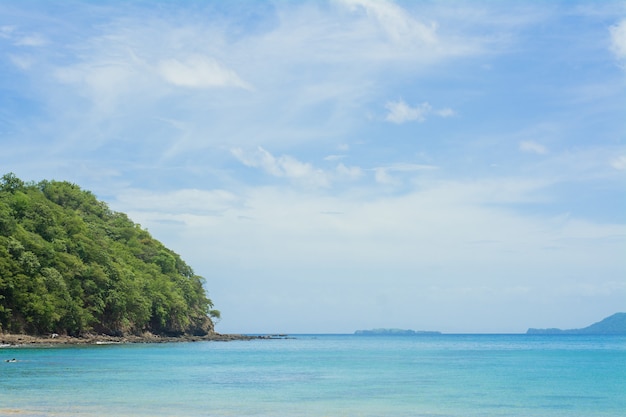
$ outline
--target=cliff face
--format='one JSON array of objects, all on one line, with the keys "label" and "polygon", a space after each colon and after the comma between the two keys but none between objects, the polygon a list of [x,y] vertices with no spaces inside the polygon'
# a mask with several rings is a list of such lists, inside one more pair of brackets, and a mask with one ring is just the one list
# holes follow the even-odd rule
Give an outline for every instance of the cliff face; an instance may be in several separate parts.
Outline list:
[{"label": "cliff face", "polygon": [[563,330],[554,328],[555,329],[536,329],[532,328],[528,329],[527,334],[568,334],[591,335],[626,335],[626,313],[617,313],[606,318],[601,321],[584,328]]},{"label": "cliff face", "polygon": [[71,183],[51,181],[26,184],[10,173],[0,178],[0,332],[39,334],[53,333],[75,335],[92,332],[118,336],[148,332],[164,335],[204,335],[214,332],[212,318],[220,315],[203,289],[203,280],[175,253],[167,248],[124,214],[112,211],[92,194]]}]

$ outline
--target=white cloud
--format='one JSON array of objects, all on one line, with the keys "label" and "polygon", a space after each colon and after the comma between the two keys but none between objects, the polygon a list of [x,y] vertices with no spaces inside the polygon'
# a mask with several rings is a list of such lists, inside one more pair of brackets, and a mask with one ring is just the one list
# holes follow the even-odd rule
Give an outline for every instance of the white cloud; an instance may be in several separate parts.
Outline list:
[{"label": "white cloud", "polygon": [[421,195],[438,202],[452,205],[457,204],[462,205],[466,204],[475,205],[533,203],[549,201],[544,193],[546,189],[554,184],[554,180],[545,179],[513,178],[508,178],[494,178],[478,180],[434,181],[417,181],[416,184],[421,191]]},{"label": "white cloud", "polygon": [[342,163],[339,163],[336,168],[336,171],[340,179],[356,180],[362,177],[365,174],[361,168],[353,166],[348,167]]},{"label": "white cloud", "polygon": [[282,169],[287,178],[298,180],[303,180],[308,183],[320,186],[328,186],[328,179],[326,175],[322,170],[314,168],[311,164],[302,162],[290,156],[283,155],[277,159],[278,164]]},{"label": "white cloud", "polygon": [[374,169],[375,173],[375,181],[380,184],[396,184],[397,182],[388,172],[385,168],[376,168]]},{"label": "white cloud", "polygon": [[275,157],[269,152],[260,146],[253,152],[246,152],[240,148],[235,148],[230,151],[240,162],[249,167],[260,168],[267,173],[276,177],[284,177],[308,185],[319,186],[324,187],[329,185],[329,180],[328,176],[323,170],[314,168],[311,164],[302,162],[288,155],[283,155],[279,157]]},{"label": "white cloud", "polygon": [[26,55],[15,55],[11,54],[10,56],[9,54],[9,60],[17,67],[23,70],[27,70],[31,68],[35,61],[33,57]]},{"label": "white cloud", "polygon": [[402,8],[390,1],[382,0],[340,0],[339,2],[347,6],[353,11],[361,8],[378,23],[387,35],[394,41],[413,42],[432,44],[437,41],[436,31],[437,25],[433,23],[426,25],[414,19]]},{"label": "white cloud", "polygon": [[538,178],[552,178],[561,181],[580,181],[585,182],[594,181],[607,181],[607,184],[615,184],[614,181],[620,181],[620,176],[616,174],[615,170],[621,170],[625,150],[623,146],[614,147],[612,146],[587,146],[576,149],[569,149],[563,152],[551,152],[549,157],[543,158],[537,163],[533,165],[532,170],[534,176]]},{"label": "white cloud", "polygon": [[430,165],[413,164],[403,163],[397,163],[392,165],[378,167],[374,168],[375,176],[375,181],[380,184],[394,185],[399,183],[399,179],[391,174],[393,173],[407,173],[421,171],[430,171],[438,169],[436,166]]},{"label": "white cloud", "polygon": [[250,85],[241,79],[236,72],[223,66],[214,59],[202,56],[193,56],[183,61],[172,59],[163,60],[158,64],[157,69],[160,75],[168,82],[177,86],[196,88],[225,87],[235,87],[247,89],[251,89]]},{"label": "white cloud", "polygon": [[411,107],[402,100],[394,101],[387,102],[385,106],[389,111],[386,117],[386,120],[393,123],[400,124],[411,121],[415,121],[422,122],[426,120],[426,115],[432,111],[432,106],[426,102],[423,103],[415,107]]},{"label": "white cloud", "polygon": [[396,163],[391,165],[380,167],[375,168],[378,169],[382,169],[389,172],[408,172],[425,171],[429,171],[438,169],[438,167],[431,165],[422,164],[402,163]]},{"label": "white cloud", "polygon": [[[305,313],[300,309],[285,309],[284,303],[270,296],[278,288],[287,299],[305,288],[358,291],[358,298],[367,303],[376,299],[382,282],[397,306],[415,313],[416,298],[433,287],[456,291],[485,288],[491,293],[513,291],[522,304],[535,303],[537,293],[574,282],[586,282],[588,276],[609,276],[595,284],[617,280],[625,265],[615,263],[623,252],[626,227],[622,224],[603,224],[583,221],[572,216],[524,215],[498,203],[526,201],[545,187],[545,183],[529,183],[516,178],[503,178],[496,181],[456,181],[435,183],[401,195],[366,195],[350,192],[334,196],[298,191],[288,187],[251,187],[239,193],[235,205],[226,200],[227,209],[218,217],[210,213],[190,215],[187,208],[162,214],[159,201],[195,197],[166,193],[139,200],[131,216],[157,236],[168,235],[167,244],[185,257],[198,273],[209,278],[208,289],[231,319],[242,309],[241,295],[250,292],[251,299],[264,300],[262,315],[242,316],[239,326],[248,325],[267,330],[267,315],[287,311],[303,319]],[[452,303],[457,300],[431,294],[420,300],[429,304],[424,309],[446,309],[439,303]],[[335,313],[352,314],[343,304],[316,318],[322,320]],[[480,301],[483,294],[467,294],[463,300],[471,305]],[[322,302],[317,295],[311,294],[301,302]],[[299,326],[314,326],[314,319],[305,319]],[[536,289],[527,294],[522,288]],[[374,311],[366,319],[374,319]]]},{"label": "white cloud", "polygon": [[626,155],[622,155],[615,158],[611,161],[611,166],[616,169],[622,171],[626,170]]},{"label": "white cloud", "polygon": [[519,149],[524,152],[536,153],[537,154],[543,155],[548,153],[548,149],[544,146],[534,141],[526,140],[528,141],[522,141],[519,145]]},{"label": "white cloud", "polygon": [[328,155],[325,157],[324,158],[325,161],[333,161],[340,160],[346,158],[346,155],[338,155],[332,154],[334,155]]},{"label": "white cloud", "polygon": [[453,110],[449,108],[446,108],[436,111],[436,114],[441,117],[451,117],[456,115],[456,112]]},{"label": "white cloud", "polygon": [[[328,187],[335,181],[356,181],[365,174],[361,168],[340,163],[332,170],[325,171],[324,169],[315,168],[312,164],[303,162],[289,155],[283,155],[276,157],[262,147],[257,147],[256,151],[251,152],[247,152],[240,148],[235,148],[231,149],[231,153],[242,163],[248,167],[259,168],[272,176],[286,178],[300,184],[318,187]],[[333,160],[333,158],[329,159],[325,157],[325,160]]]},{"label": "white cloud", "polygon": [[54,73],[55,78],[60,82],[69,86],[74,86],[76,94],[89,99],[98,116],[103,118],[117,109],[121,98],[127,96],[133,91],[138,91],[142,82],[146,77],[144,73],[141,77],[141,69],[131,63],[123,61],[106,61],[96,63],[83,63],[72,66],[58,68]]},{"label": "white cloud", "polygon": [[46,45],[48,42],[46,38],[41,35],[37,34],[31,34],[33,35],[24,36],[19,38],[15,40],[15,45],[20,46],[38,47]]},{"label": "white cloud", "polygon": [[31,34],[27,35],[21,34],[16,26],[5,25],[0,27],[0,38],[7,39],[11,41],[16,46],[20,46],[35,47],[47,45],[48,41],[43,35],[36,33]]},{"label": "white cloud", "polygon": [[[452,36],[457,29],[447,29],[446,36],[438,37],[433,25],[419,23],[419,15],[392,2],[356,2],[347,2],[344,7],[321,7],[313,2],[280,5],[261,17],[266,23],[259,28],[242,30],[237,16],[224,16],[224,20],[210,17],[190,16],[190,9],[184,8],[168,17],[155,10],[136,15],[131,9],[103,18],[106,23],[82,28],[81,37],[71,36],[48,50],[59,52],[42,54],[30,66],[34,83],[53,116],[60,120],[56,129],[59,137],[86,136],[96,131],[103,142],[126,136],[143,121],[169,117],[186,119],[187,131],[168,138],[172,149],[191,152],[227,142],[227,147],[262,144],[267,147],[287,142],[291,145],[321,137],[333,137],[353,143],[353,139],[342,135],[363,121],[364,108],[387,82],[379,79],[380,74],[389,72],[390,77],[409,76],[451,58],[482,53],[483,39],[464,31],[463,36]],[[14,40],[20,35],[19,28],[4,27],[1,36]],[[12,63],[25,70],[31,62],[16,55]],[[133,142],[153,140],[154,135],[133,134]],[[451,109],[432,110],[431,116],[449,117]]]},{"label": "white cloud", "polygon": [[2,25],[4,26],[0,26],[0,38],[9,39],[10,39],[12,34],[15,31],[16,27],[11,25]]},{"label": "white cloud", "polygon": [[135,211],[158,213],[168,217],[188,214],[203,215],[211,216],[216,214],[220,214],[236,207],[240,204],[240,198],[231,192],[219,189],[215,190],[181,189],[169,192],[157,193],[135,189],[127,189],[116,196],[116,204],[121,204],[129,211],[137,212]]},{"label": "white cloud", "polygon": [[404,100],[401,99],[397,101],[388,101],[385,105],[388,112],[385,118],[386,121],[398,124],[414,121],[420,122],[420,123],[425,121],[428,115],[433,114],[437,116],[447,118],[455,115],[454,110],[447,108],[436,110],[427,102],[425,102],[413,107],[409,106]]},{"label": "white cloud", "polygon": [[[563,45],[535,30],[537,22],[564,27],[564,39],[594,39],[595,24],[581,26],[583,32],[570,32],[557,8],[536,4],[511,5],[361,0],[339,0],[330,7],[315,1],[262,3],[250,2],[245,14],[225,4],[217,14],[211,5],[188,8],[165,4],[157,8],[118,5],[113,13],[87,2],[75,4],[77,21],[67,31],[17,16],[16,27],[0,27],[0,38],[10,64],[25,70],[15,79],[16,68],[6,67],[5,90],[25,96],[29,113],[9,99],[1,124],[4,165],[30,179],[67,178],[112,199],[113,209],[127,212],[211,280],[207,286],[228,318],[247,308],[255,310],[239,319],[240,327],[257,320],[256,331],[268,331],[267,323],[281,324],[288,315],[304,331],[317,319],[321,326],[351,314],[365,321],[390,317],[366,308],[380,293],[382,279],[394,305],[407,311],[397,317],[452,316],[481,304],[476,297],[454,305],[441,298],[416,300],[432,282],[450,290],[488,288],[497,293],[529,288],[572,277],[623,276],[624,225],[606,224],[614,198],[593,192],[601,185],[606,193],[623,188],[626,153],[613,139],[620,128],[610,120],[620,89],[582,70],[557,82],[559,88],[532,90],[543,97],[514,114],[498,106],[504,74],[520,78],[510,94],[526,98],[525,83],[554,84],[542,60],[533,74],[509,65],[512,50],[524,60],[536,41],[562,61],[577,55],[583,69],[593,69],[598,57],[561,50]],[[285,302],[304,290],[336,292],[340,308],[285,310]],[[414,132],[387,123],[425,122],[456,115],[449,102],[466,115],[456,130],[437,122],[423,126],[443,141],[406,141]],[[608,89],[606,94],[595,93],[593,106],[557,95],[591,81]],[[587,193],[595,197],[582,208],[598,223],[576,221],[575,216],[559,217],[559,210],[578,212],[577,202]],[[624,57],[623,22],[610,29],[614,56]],[[548,155],[540,158],[510,158],[511,143],[515,152]],[[48,28],[39,39],[19,29],[23,27]],[[300,305],[323,305],[313,294],[298,301]],[[486,75],[480,65],[490,65],[490,83],[474,83]],[[567,112],[549,113],[555,102],[567,103]],[[365,308],[348,311],[346,305],[361,299]],[[399,147],[379,138],[394,134]],[[538,114],[547,124],[532,128]],[[50,47],[33,52],[47,38]],[[303,313],[317,316],[300,324]],[[437,165],[402,163],[396,161],[421,161]],[[270,309],[278,320],[267,320]],[[496,160],[498,169],[485,169]]]},{"label": "white cloud", "polygon": [[626,18],[617,24],[609,28],[611,39],[611,49],[617,59],[622,60],[626,60]]},{"label": "white cloud", "polygon": [[258,147],[256,152],[246,152],[240,148],[233,148],[231,152],[240,162],[249,167],[261,168],[271,175],[278,176],[283,176],[283,172],[278,165],[276,159],[273,155],[261,147]]}]

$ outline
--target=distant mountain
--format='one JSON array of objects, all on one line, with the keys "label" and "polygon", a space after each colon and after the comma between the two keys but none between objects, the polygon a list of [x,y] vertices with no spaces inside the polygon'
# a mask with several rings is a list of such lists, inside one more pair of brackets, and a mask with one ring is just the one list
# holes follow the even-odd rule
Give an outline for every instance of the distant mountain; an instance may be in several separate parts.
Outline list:
[{"label": "distant mountain", "polygon": [[620,312],[606,318],[601,321],[584,328],[578,329],[572,329],[564,330],[555,328],[545,329],[539,329],[529,328],[526,333],[529,334],[564,334],[587,335],[626,335],[626,313]]},{"label": "distant mountain", "polygon": [[436,335],[441,334],[441,332],[435,331],[417,331],[408,329],[382,328],[377,329],[365,330],[359,330],[355,331],[354,335],[417,335]]}]

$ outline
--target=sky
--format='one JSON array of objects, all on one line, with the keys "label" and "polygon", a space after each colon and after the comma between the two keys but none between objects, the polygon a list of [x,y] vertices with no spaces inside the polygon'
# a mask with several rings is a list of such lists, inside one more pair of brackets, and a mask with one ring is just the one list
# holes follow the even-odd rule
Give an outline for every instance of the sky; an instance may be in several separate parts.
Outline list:
[{"label": "sky", "polygon": [[626,1],[460,1],[310,0],[288,1],[0,1],[0,175],[11,172],[25,181],[66,180],[94,193],[113,210],[123,212],[184,259],[206,281],[205,288],[222,316],[215,329],[222,333],[345,333],[381,327],[461,333],[519,333],[530,327],[581,328],[626,308]]}]

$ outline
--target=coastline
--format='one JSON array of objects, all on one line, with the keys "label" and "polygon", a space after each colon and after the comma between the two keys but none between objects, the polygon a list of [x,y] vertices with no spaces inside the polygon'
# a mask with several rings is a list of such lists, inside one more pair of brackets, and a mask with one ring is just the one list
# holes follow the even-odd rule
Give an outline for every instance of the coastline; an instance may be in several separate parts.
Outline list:
[{"label": "coastline", "polygon": [[95,345],[118,344],[141,343],[173,343],[207,341],[233,341],[240,340],[273,339],[277,337],[271,336],[253,336],[234,334],[225,334],[213,333],[203,336],[182,335],[180,336],[161,336],[148,333],[141,335],[112,336],[108,335],[86,334],[81,336],[51,335],[46,335],[38,336],[22,334],[8,334],[0,333],[0,347],[8,347],[58,345]]}]

